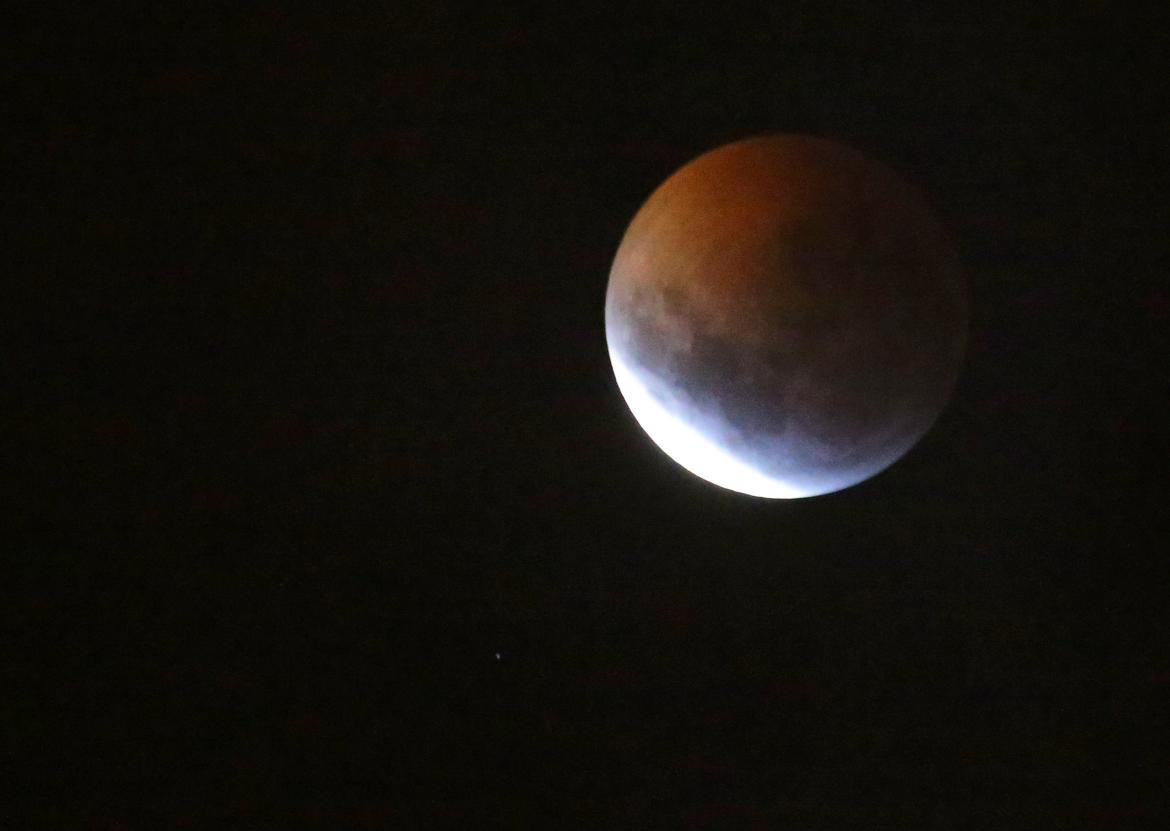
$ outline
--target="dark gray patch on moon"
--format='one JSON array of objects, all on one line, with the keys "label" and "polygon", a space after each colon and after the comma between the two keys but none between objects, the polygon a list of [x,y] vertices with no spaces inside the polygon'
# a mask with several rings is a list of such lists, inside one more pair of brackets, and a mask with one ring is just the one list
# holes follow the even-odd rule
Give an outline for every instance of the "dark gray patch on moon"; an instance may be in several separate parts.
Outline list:
[{"label": "dark gray patch on moon", "polygon": [[[879,341],[855,339],[846,320],[778,323],[773,341],[759,346],[713,328],[703,309],[689,306],[679,291],[639,284],[625,300],[616,292],[607,306],[607,330],[613,347],[662,406],[759,472],[803,490],[827,492],[856,483],[887,467],[904,453],[931,424],[950,388],[949,375],[957,351],[944,335],[912,323],[923,320],[922,309],[893,308],[881,315],[888,336]],[[927,359],[907,360],[917,354]]]}]

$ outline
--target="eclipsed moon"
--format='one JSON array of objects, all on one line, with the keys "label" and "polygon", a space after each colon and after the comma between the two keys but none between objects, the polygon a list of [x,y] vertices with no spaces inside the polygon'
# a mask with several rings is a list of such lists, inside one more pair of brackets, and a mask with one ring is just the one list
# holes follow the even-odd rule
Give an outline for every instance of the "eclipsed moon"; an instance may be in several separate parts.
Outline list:
[{"label": "eclipsed moon", "polygon": [[638,423],[658,446],[685,469],[721,487],[761,497],[797,498],[837,491],[874,476],[904,455],[932,425],[948,399],[961,363],[968,321],[965,285],[954,245],[919,191],[883,164],[839,143],[807,136],[778,135],[742,140],[708,152],[680,168],[655,191],[635,215],[620,244],[610,273],[605,306],[606,341],[619,389]]}]

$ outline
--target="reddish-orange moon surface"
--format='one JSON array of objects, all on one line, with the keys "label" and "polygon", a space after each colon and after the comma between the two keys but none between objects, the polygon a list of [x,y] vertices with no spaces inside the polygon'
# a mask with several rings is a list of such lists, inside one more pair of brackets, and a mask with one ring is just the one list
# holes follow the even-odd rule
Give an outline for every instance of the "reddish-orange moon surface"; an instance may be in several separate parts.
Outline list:
[{"label": "reddish-orange moon surface", "polygon": [[962,361],[968,314],[964,280],[952,241],[918,190],[891,169],[840,143],[808,136],[774,135],[747,139],[714,149],[682,167],[657,188],[633,218],[620,244],[610,274],[605,305],[607,345],[619,387],[634,416],[653,441],[682,466],[717,485],[752,495],[780,498],[805,497],[843,489],[875,475],[904,455],[927,432],[948,399]]}]

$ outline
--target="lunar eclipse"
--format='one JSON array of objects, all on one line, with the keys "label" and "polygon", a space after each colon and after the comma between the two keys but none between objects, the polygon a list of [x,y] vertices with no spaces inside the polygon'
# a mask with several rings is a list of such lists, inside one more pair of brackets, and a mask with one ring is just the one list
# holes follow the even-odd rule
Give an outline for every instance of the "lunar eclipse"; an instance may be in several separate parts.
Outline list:
[{"label": "lunar eclipse", "polygon": [[604,305],[608,349],[618,386],[638,423],[660,448],[687,470],[723,488],[759,497],[799,498],[839,491],[876,475],[907,453],[937,419],[955,382],[964,352],[968,311],[964,279],[955,246],[918,189],[888,167],[838,142],[806,136],[774,135],[743,140],[714,149],[683,166],[656,189],[630,222],[613,261]]}]

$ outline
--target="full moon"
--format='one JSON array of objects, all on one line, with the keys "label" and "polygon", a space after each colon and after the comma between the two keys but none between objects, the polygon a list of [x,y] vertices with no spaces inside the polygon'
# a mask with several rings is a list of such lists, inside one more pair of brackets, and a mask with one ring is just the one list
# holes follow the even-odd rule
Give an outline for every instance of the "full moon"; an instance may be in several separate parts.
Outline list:
[{"label": "full moon", "polygon": [[953,242],[918,190],[891,169],[840,143],[808,136],[776,135],[743,140],[714,149],[683,166],[658,187],[635,215],[621,241],[610,272],[605,304],[606,342],[618,386],[635,419],[654,442],[683,468],[720,487],[760,497],[797,499],[844,489],[874,476],[906,454],[936,420],[954,386],[965,346],[968,310],[964,280]]}]

